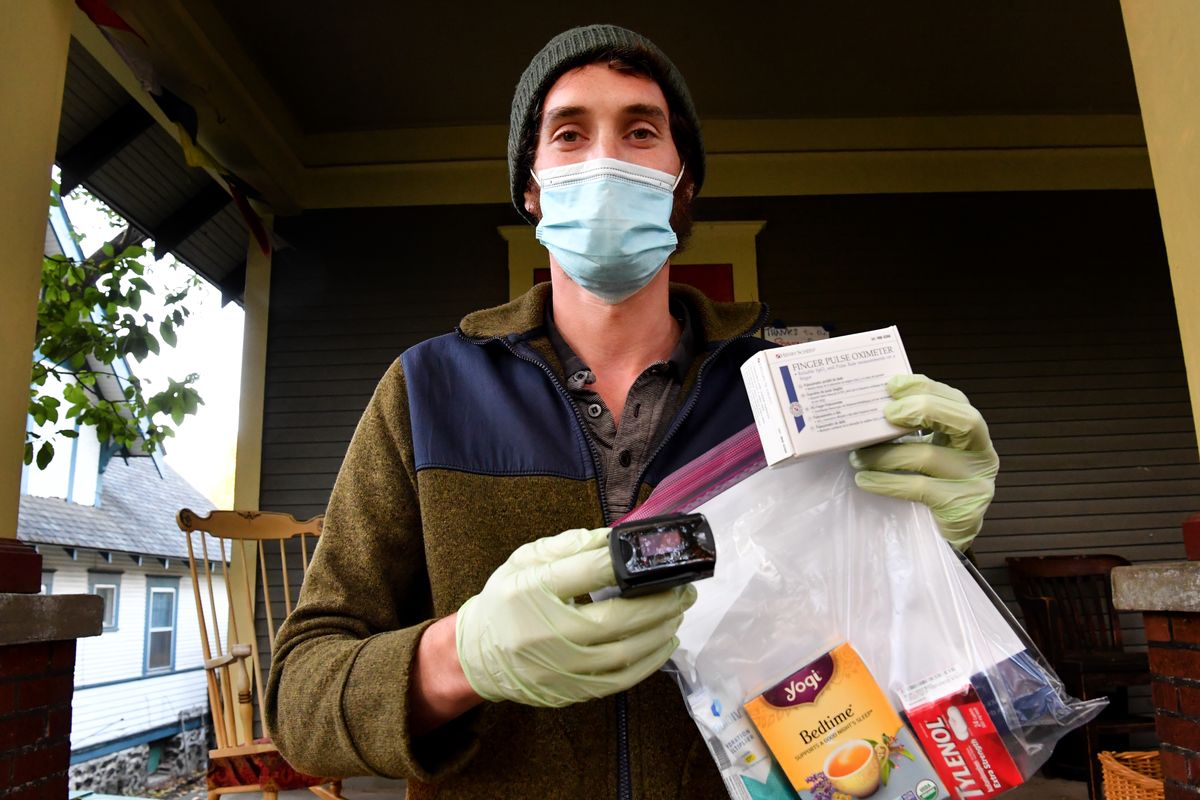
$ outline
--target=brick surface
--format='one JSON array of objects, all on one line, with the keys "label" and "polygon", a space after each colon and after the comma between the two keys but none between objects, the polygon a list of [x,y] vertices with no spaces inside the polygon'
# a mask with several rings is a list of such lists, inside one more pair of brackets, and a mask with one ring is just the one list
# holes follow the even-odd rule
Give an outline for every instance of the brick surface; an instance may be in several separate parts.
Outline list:
[{"label": "brick surface", "polygon": [[1187,757],[1188,779],[1189,785],[1195,786],[1200,785],[1200,754],[1192,754]]},{"label": "brick surface", "polygon": [[1151,672],[1160,676],[1200,679],[1200,650],[1158,646],[1152,646],[1148,648]]},{"label": "brick surface", "polygon": [[56,775],[66,770],[69,765],[70,753],[70,744],[65,742],[50,747],[46,747],[19,755],[13,763],[11,780],[15,786]]},{"label": "brick surface", "polygon": [[1200,788],[1189,786],[1168,780],[1164,782],[1165,796],[1165,800],[1198,800],[1200,797]]},{"label": "brick surface", "polygon": [[1160,715],[1156,716],[1156,727],[1158,735],[1161,741],[1185,749],[1200,752],[1200,724],[1184,718]]},{"label": "brick surface", "polygon": [[6,794],[4,789],[0,789],[0,797],[4,800],[42,800],[42,794],[40,786],[32,786],[24,787],[10,786]]},{"label": "brick surface", "polygon": [[0,718],[3,718],[13,713],[16,706],[16,699],[17,683],[0,683]]},{"label": "brick surface", "polygon": [[1178,694],[1176,686],[1164,680],[1154,680],[1152,684],[1152,698],[1156,709],[1174,712],[1179,710]]},{"label": "brick surface", "polygon": [[12,716],[0,721],[0,752],[8,751],[23,746],[32,744],[39,739],[44,738],[47,730],[47,714],[43,709]]},{"label": "brick surface", "polygon": [[44,674],[48,669],[50,658],[50,644],[43,642],[15,645],[0,646],[0,679],[11,677],[21,677]]},{"label": "brick surface", "polygon": [[48,800],[63,800],[68,796],[69,788],[69,777],[66,771],[49,777],[43,786],[44,793]]},{"label": "brick surface", "polygon": [[0,592],[34,594],[39,591],[42,556],[31,546],[11,538],[0,538]]},{"label": "brick surface", "polygon": [[1192,644],[1200,644],[1200,614],[1186,614],[1181,613],[1170,615],[1173,641]]},{"label": "brick surface", "polygon": [[70,706],[54,709],[48,712],[48,729],[47,736],[52,739],[69,736],[72,716],[72,710]]},{"label": "brick surface", "polygon": [[13,785],[11,781],[11,770],[13,757],[10,753],[0,754],[0,794],[4,792],[4,787],[8,787]]},{"label": "brick surface", "polygon": [[76,661],[76,639],[52,642],[50,649],[50,671],[54,673],[69,672],[73,673]]},{"label": "brick surface", "polygon": [[1171,641],[1171,632],[1169,619],[1166,614],[1144,613],[1144,628],[1147,641],[1158,642],[1167,642]]},{"label": "brick surface", "polygon": [[70,703],[73,691],[73,674],[65,674],[51,677],[29,680],[18,684],[17,697],[17,710],[24,710],[42,707],[50,707],[59,706]]},{"label": "brick surface", "polygon": [[1184,783],[1189,781],[1189,770],[1188,757],[1178,752],[1164,749],[1160,751],[1164,778],[1169,778]]},{"label": "brick surface", "polygon": [[1200,688],[1193,686],[1178,686],[1179,707],[1179,711],[1184,714],[1193,717],[1200,718]]}]

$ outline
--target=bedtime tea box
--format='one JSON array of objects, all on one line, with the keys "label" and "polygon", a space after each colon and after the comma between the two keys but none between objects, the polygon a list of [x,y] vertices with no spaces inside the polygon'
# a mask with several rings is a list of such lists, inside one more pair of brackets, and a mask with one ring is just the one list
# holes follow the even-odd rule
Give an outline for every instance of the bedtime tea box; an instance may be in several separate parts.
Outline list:
[{"label": "bedtime tea box", "polygon": [[941,800],[950,796],[919,746],[856,651],[848,644],[843,644],[802,667],[745,704],[746,711],[801,799],[808,800],[831,800],[849,798],[880,800]]}]

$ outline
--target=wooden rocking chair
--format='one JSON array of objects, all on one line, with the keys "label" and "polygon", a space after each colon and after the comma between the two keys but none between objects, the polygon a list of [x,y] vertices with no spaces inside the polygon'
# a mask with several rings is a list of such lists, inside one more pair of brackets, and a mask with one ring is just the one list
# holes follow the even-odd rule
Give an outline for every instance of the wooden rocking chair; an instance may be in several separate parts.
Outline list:
[{"label": "wooden rocking chair", "polygon": [[[272,605],[290,615],[292,604],[288,552],[288,541],[298,538],[302,570],[307,571],[310,549],[321,532],[323,517],[319,516],[302,522],[283,512],[214,511],[205,517],[183,508],[177,515],[177,523],[187,538],[190,570],[200,632],[209,699],[217,747],[209,752],[208,799],[214,800],[223,794],[261,791],[265,800],[276,800],[278,791],[307,788],[323,800],[341,800],[341,780],[306,775],[290,767],[261,728],[264,713],[262,664],[256,629],[241,630],[230,610],[240,603],[242,608],[255,608],[255,588],[265,613],[267,642],[273,650],[276,630],[283,617],[276,620]],[[256,556],[262,581],[247,572],[232,581],[228,561],[236,548],[241,548],[243,555]],[[272,540],[278,545],[281,587],[269,584],[266,562]],[[223,580],[214,581],[218,569]],[[221,626],[228,627],[222,641]]]},{"label": "wooden rocking chair", "polygon": [[1120,735],[1128,748],[1128,735],[1155,730],[1154,717],[1129,714],[1127,688],[1151,683],[1147,653],[1124,650],[1120,617],[1112,603],[1111,570],[1131,563],[1119,555],[1098,554],[1065,556],[1010,557],[1006,559],[1014,594],[1022,610],[1027,631],[1055,669],[1070,694],[1085,700],[1107,695],[1111,706],[1084,727],[1081,735],[1071,734],[1054,755],[1060,767],[1069,765],[1071,754],[1070,738],[1079,744],[1092,800],[1101,798],[1101,770],[1097,755],[1104,748],[1100,739]]}]

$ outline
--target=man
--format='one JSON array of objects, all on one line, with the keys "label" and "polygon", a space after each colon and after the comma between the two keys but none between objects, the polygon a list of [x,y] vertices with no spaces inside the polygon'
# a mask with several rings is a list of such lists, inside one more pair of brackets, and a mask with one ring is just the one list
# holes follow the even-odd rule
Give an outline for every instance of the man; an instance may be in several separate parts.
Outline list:
[{"label": "man", "polygon": [[[572,599],[614,583],[603,527],[645,498],[661,478],[752,422],[738,366],[768,344],[754,335],[766,316],[759,304],[714,304],[688,288],[668,286],[669,257],[689,228],[691,200],[704,181],[704,154],[696,114],[682,77],[664,54],[642,36],[614,26],[591,26],[560,33],[535,57],[516,88],[509,145],[513,200],[548,250],[552,280],[509,304],[466,316],[457,333],[430,340],[404,353],[383,378],[360,422],[330,500],[325,529],[296,610],[279,634],[268,694],[268,722],[282,753],[298,767],[322,775],[378,774],[409,778],[409,797],[724,798],[724,787],[672,681],[657,671],[677,645],[673,635],[695,595],[690,586],[640,598],[584,603]],[[927,502],[955,545],[970,543],[991,497],[996,458],[982,420],[959,392],[918,376],[894,380],[888,416],[899,425],[942,430],[950,444],[917,443],[870,448],[852,456],[863,488]]]}]

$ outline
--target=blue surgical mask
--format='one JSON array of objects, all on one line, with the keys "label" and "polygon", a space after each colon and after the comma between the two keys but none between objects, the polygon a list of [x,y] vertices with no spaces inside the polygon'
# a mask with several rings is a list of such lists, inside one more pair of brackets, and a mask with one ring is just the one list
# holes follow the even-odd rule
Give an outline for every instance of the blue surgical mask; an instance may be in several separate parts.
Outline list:
[{"label": "blue surgical mask", "polygon": [[611,158],[601,158],[532,173],[541,188],[540,203],[542,218],[536,229],[536,238],[553,254],[562,268],[575,283],[609,304],[619,303],[646,286],[676,249],[677,238],[670,224],[674,190],[683,174],[682,167],[679,176]]}]

